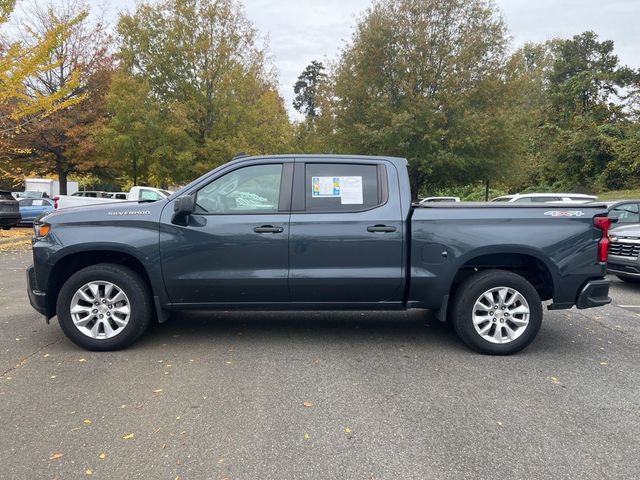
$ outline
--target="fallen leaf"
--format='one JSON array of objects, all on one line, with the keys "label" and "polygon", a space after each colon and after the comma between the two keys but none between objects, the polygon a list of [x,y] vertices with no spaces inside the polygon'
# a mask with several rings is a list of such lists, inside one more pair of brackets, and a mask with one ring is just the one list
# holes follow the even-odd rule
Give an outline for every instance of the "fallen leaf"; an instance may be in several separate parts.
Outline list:
[{"label": "fallen leaf", "polygon": [[85,419],[84,421],[84,425],[85,424],[89,425],[93,423],[92,422],[90,419]]},{"label": "fallen leaf", "polygon": [[352,433],[352,431],[349,427],[345,427],[344,431],[346,432],[344,433],[350,434],[348,433]]},{"label": "fallen leaf", "polygon": [[304,401],[303,404],[303,406],[308,408],[313,406],[313,403],[309,401]]},{"label": "fallen leaf", "polygon": [[103,452],[104,453],[100,453],[99,456],[100,459],[103,460],[106,458],[106,454]]},{"label": "fallen leaf", "polygon": [[178,416],[177,415],[176,420],[180,420],[180,418],[182,417]]},{"label": "fallen leaf", "polygon": [[497,425],[501,426],[504,424],[502,422],[498,421],[497,420]]},{"label": "fallen leaf", "polygon": [[309,440],[310,438],[309,434],[308,433],[304,433],[304,438],[305,440]]},{"label": "fallen leaf", "polygon": [[63,453],[57,452],[59,453],[54,453],[50,456],[50,460],[56,460],[61,458],[65,455]]},{"label": "fallen leaf", "polygon": [[155,389],[157,390],[153,390],[154,395],[155,394],[159,394],[163,392],[163,389]]},{"label": "fallen leaf", "polygon": [[557,377],[551,376],[552,377],[548,377],[552,383],[556,384],[560,384],[561,383]]},{"label": "fallen leaf", "polygon": [[55,379],[56,377],[56,375],[54,375],[50,376],[51,379]]},{"label": "fallen leaf", "polygon": [[88,469],[84,472],[88,475],[92,475],[93,473],[94,472],[90,469]]},{"label": "fallen leaf", "polygon": [[131,433],[124,435],[122,438],[126,440],[132,439],[136,436],[135,435],[134,433]]},{"label": "fallen leaf", "polygon": [[44,358],[46,358],[50,356],[49,352],[48,354],[47,352],[45,355],[44,353]]}]

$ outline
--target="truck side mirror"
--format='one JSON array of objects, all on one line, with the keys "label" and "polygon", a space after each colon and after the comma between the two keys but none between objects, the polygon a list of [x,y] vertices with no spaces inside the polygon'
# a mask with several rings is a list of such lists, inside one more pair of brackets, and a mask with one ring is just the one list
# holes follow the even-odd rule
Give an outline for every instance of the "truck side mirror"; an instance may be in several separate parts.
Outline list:
[{"label": "truck side mirror", "polygon": [[182,222],[194,211],[195,207],[195,196],[189,195],[184,195],[177,198],[174,203],[174,213],[172,217],[172,223]]}]

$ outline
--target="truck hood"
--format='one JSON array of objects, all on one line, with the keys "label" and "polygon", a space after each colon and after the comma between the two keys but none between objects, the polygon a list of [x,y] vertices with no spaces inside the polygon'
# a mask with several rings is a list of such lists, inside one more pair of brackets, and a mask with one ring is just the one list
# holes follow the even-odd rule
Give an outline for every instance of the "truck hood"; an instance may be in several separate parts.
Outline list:
[{"label": "truck hood", "polygon": [[165,200],[160,200],[153,202],[126,201],[64,208],[51,212],[38,220],[49,223],[82,222],[102,222],[111,220],[124,219],[153,220],[158,219],[161,211],[167,201]]},{"label": "truck hood", "polygon": [[631,237],[640,238],[640,224],[631,224],[627,225],[622,225],[611,229],[609,234],[618,237],[624,237],[626,238]]}]

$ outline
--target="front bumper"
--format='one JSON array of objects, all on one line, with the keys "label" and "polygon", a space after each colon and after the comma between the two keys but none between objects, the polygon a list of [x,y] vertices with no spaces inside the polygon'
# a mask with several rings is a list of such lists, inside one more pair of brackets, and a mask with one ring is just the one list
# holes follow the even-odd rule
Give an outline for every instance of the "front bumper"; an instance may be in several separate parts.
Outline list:
[{"label": "front bumper", "polygon": [[0,214],[0,226],[13,226],[18,225],[21,221],[21,217],[19,214],[15,214],[11,213],[13,214]]},{"label": "front bumper", "polygon": [[26,270],[27,280],[27,291],[30,303],[33,308],[47,318],[47,321],[50,317],[47,311],[47,305],[46,292],[38,290],[37,286],[34,266],[32,265]]},{"label": "front bumper", "polygon": [[607,265],[607,272],[618,275],[622,275],[630,277],[640,278],[640,264],[637,258],[629,259],[630,258],[619,259],[621,260],[615,259],[611,259]]},{"label": "front bumper", "polygon": [[608,296],[610,281],[606,279],[601,279],[597,280],[591,280],[585,283],[578,294],[576,301],[576,307],[579,309],[583,309],[603,306],[611,303],[612,299]]}]

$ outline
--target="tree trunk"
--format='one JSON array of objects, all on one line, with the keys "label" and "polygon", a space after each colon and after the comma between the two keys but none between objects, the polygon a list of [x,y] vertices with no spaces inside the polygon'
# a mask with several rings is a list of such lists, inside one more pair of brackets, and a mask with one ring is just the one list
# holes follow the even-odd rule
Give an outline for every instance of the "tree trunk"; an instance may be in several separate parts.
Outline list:
[{"label": "tree trunk", "polygon": [[67,173],[65,169],[59,169],[58,171],[59,191],[60,195],[67,195]]},{"label": "tree trunk", "polygon": [[59,152],[55,152],[55,157],[56,171],[58,176],[59,186],[59,191],[60,195],[67,195],[67,178],[69,173],[67,160],[63,154]]}]

